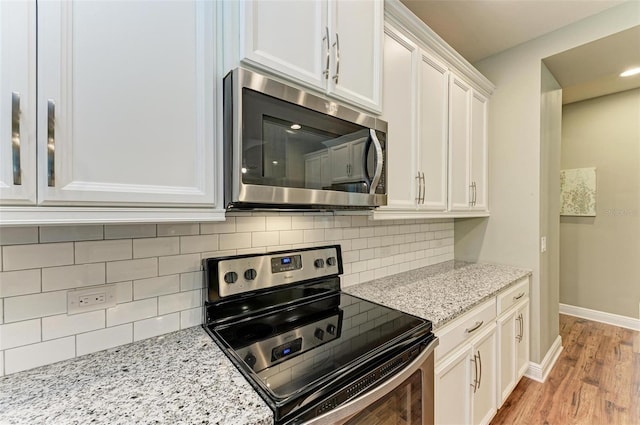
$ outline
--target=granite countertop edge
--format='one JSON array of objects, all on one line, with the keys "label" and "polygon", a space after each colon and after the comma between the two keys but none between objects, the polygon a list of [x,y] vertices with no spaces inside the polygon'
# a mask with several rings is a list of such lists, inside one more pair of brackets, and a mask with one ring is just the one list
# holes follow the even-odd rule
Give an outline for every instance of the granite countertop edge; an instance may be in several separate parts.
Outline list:
[{"label": "granite countertop edge", "polygon": [[504,265],[487,263],[472,263],[451,261],[420,268],[343,288],[345,292],[431,321],[436,331],[474,307],[495,296],[500,292],[514,284],[524,277],[531,276],[533,271]]}]

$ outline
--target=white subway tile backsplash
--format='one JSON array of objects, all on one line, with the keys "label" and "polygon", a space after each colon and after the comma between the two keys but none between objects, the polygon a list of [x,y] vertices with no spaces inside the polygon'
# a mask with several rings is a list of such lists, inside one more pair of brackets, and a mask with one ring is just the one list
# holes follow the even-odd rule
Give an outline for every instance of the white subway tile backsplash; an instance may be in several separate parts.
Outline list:
[{"label": "white subway tile backsplash", "polygon": [[42,290],[43,292],[97,285],[105,283],[105,263],[92,263],[70,266],[65,266],[42,269]]},{"label": "white subway tile backsplash", "polygon": [[180,274],[180,291],[186,291],[200,289],[204,288],[204,271],[199,271],[197,272],[192,272],[184,273]]},{"label": "white subway tile backsplash", "polygon": [[4,299],[4,319],[5,323],[15,322],[30,319],[44,317],[57,314],[66,313],[67,309],[67,298],[66,291],[57,291],[44,293],[12,297]]},{"label": "white subway tile backsplash", "polygon": [[177,274],[201,270],[201,259],[200,254],[183,254],[185,255],[168,256],[159,258],[159,274],[160,276],[172,274]]},{"label": "white subway tile backsplash", "polygon": [[200,223],[200,234],[213,234],[232,233],[236,232],[236,217],[227,217],[224,222],[208,223]]},{"label": "white subway tile backsplash", "polygon": [[41,292],[41,269],[27,269],[29,270],[24,270],[9,272],[0,272],[0,298]]},{"label": "white subway tile backsplash", "polygon": [[134,323],[134,341],[137,341],[176,331],[180,329],[180,313],[174,313],[166,315],[154,317],[149,319],[138,321]]},{"label": "white subway tile backsplash", "polygon": [[39,232],[39,243],[62,242],[72,241],[95,240],[100,240],[104,238],[104,226],[100,225],[84,225],[80,226],[54,226],[40,227]]},{"label": "white subway tile backsplash", "polygon": [[177,274],[172,275],[157,277],[133,281],[133,294],[135,300],[180,292],[180,276]]},{"label": "white subway tile backsplash", "polygon": [[38,235],[38,227],[2,227],[0,230],[0,245],[34,244],[39,242]]},{"label": "white subway tile backsplash", "polygon": [[5,374],[9,374],[60,361],[75,357],[75,336],[68,337],[9,349],[4,351],[5,362]]},{"label": "white subway tile backsplash", "polygon": [[107,326],[109,327],[152,317],[158,314],[158,298],[149,298],[146,299],[123,304],[119,304],[106,310],[107,316]]},{"label": "white subway tile backsplash", "polygon": [[40,342],[41,334],[41,326],[40,319],[32,319],[34,320],[23,321],[4,325],[0,325],[0,350],[8,349],[33,343]]},{"label": "white subway tile backsplash", "polygon": [[198,235],[200,231],[200,225],[197,223],[177,223],[173,224],[157,224],[157,237],[166,236],[173,236],[194,235]]},{"label": "white subway tile backsplash", "polygon": [[203,316],[203,307],[199,307],[191,309],[180,311],[180,329],[184,329],[202,324],[204,319]]},{"label": "white subway tile backsplash", "polygon": [[266,216],[266,231],[275,231],[290,230],[292,225],[292,221],[290,216]]},{"label": "white subway tile backsplash", "polygon": [[265,231],[261,232],[253,232],[251,238],[252,236],[252,243],[253,247],[260,247],[272,245],[278,245],[280,242],[280,232],[276,231]]},{"label": "white subway tile backsplash", "polygon": [[158,314],[162,315],[178,311],[190,309],[198,307],[203,304],[202,291],[200,290],[196,290],[192,291],[186,291],[175,294],[158,297]]},{"label": "white subway tile backsplash", "polygon": [[127,239],[121,240],[100,241],[92,242],[75,242],[75,264],[124,260],[132,258],[132,240]]},{"label": "white subway tile backsplash", "polygon": [[116,283],[116,303],[119,304],[129,302],[133,300],[133,281],[126,281],[124,282],[120,282]]},{"label": "white subway tile backsplash", "polygon": [[222,250],[236,249],[249,248],[251,247],[251,233],[231,233],[229,234],[221,234],[219,241],[219,249]]},{"label": "white subway tile backsplash", "polygon": [[133,258],[139,258],[154,257],[180,254],[180,237],[159,237],[157,238],[133,239]]},{"label": "white subway tile backsplash", "polygon": [[219,239],[218,235],[200,235],[196,236],[184,236],[180,238],[180,254],[199,253],[209,251],[214,251],[218,250],[219,244]]},{"label": "white subway tile backsplash", "polygon": [[[453,259],[453,220],[416,220],[370,221],[366,215],[334,215],[330,213],[233,213],[225,222],[128,225],[97,225],[19,228],[9,235],[0,228],[0,242],[5,244],[0,251],[0,375],[55,361],[61,357],[79,355],[202,324],[204,286],[201,259],[205,258],[317,246],[336,243],[341,245],[344,259],[342,282],[344,287],[419,267]],[[117,306],[69,316],[66,312],[66,289],[106,283],[116,283]],[[35,356],[35,351],[53,347],[53,353]],[[26,360],[22,362],[14,353],[25,348]],[[7,366],[2,372],[2,355]]]},{"label": "white subway tile backsplash", "polygon": [[79,356],[115,347],[133,342],[133,323],[128,323],[123,325],[108,328],[86,333],[80,334],[76,336],[77,342],[77,355]]},{"label": "white subway tile backsplash", "polygon": [[55,339],[103,328],[105,327],[105,309],[80,314],[68,315],[64,314],[60,315],[46,317],[42,319],[42,339],[45,340]]},{"label": "white subway tile backsplash", "polygon": [[266,227],[266,221],[264,216],[251,216],[247,217],[236,217],[236,232],[246,232],[265,231]]},{"label": "white subway tile backsplash", "polygon": [[156,224],[132,224],[130,225],[105,225],[105,239],[119,239],[138,238],[157,237],[157,229]]},{"label": "white subway tile backsplash", "polygon": [[69,265],[74,263],[74,258],[73,243],[50,243],[52,244],[22,245],[6,246],[2,247],[3,253],[3,270],[6,271],[64,265]]},{"label": "white subway tile backsplash", "polygon": [[122,281],[140,279],[150,277],[154,277],[158,275],[158,258],[147,258],[145,259],[127,260],[111,262],[107,263],[106,278],[107,276],[107,283],[118,282]]}]

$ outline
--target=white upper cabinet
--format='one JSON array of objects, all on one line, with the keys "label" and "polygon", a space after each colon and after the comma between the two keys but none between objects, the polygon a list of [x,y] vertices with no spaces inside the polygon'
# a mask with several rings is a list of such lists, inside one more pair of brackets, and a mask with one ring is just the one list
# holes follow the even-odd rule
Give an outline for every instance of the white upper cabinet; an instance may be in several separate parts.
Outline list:
[{"label": "white upper cabinet", "polygon": [[310,1],[276,0],[270,1],[245,0],[240,2],[239,59],[244,63],[269,70],[283,77],[316,89],[339,99],[375,112],[381,112],[383,1],[320,0]]},{"label": "white upper cabinet", "polygon": [[470,145],[470,174],[472,190],[471,208],[477,210],[488,210],[487,197],[488,148],[487,143],[487,98],[474,91],[471,101],[471,122]]},{"label": "white upper cabinet", "polygon": [[36,16],[35,1],[0,1],[0,204],[25,205],[36,204],[36,125],[35,121],[36,89],[36,51],[35,22]]},{"label": "white upper cabinet", "polygon": [[215,79],[214,54],[214,5],[209,2],[187,1],[131,1],[123,2],[101,1],[49,1],[38,3],[38,201],[45,205],[141,205],[214,206]]},{"label": "white upper cabinet", "polygon": [[418,171],[422,180],[422,193],[418,204],[419,208],[432,211],[445,211],[447,207],[447,148],[448,82],[449,74],[446,66],[427,53],[422,51],[420,59],[420,101],[418,106],[419,114],[419,160]]},{"label": "white upper cabinet", "polygon": [[387,135],[387,175],[388,207],[412,209],[416,207],[418,182],[416,171],[417,142],[416,137],[417,75],[416,70],[419,53],[417,46],[388,24],[385,28],[384,52],[383,114],[382,118],[389,123]]}]

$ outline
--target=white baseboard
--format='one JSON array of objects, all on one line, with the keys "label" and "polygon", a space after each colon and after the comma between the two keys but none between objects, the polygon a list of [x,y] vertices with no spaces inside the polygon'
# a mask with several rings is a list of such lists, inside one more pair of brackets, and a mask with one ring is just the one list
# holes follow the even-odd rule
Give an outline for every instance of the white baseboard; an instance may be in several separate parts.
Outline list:
[{"label": "white baseboard", "polygon": [[529,378],[539,382],[544,383],[550,372],[558,359],[563,348],[562,345],[562,340],[559,334],[556,339],[544,357],[540,364],[532,362],[531,361],[525,375]]},{"label": "white baseboard", "polygon": [[560,313],[599,322],[621,327],[637,331],[640,331],[640,320],[633,318],[605,312],[559,303],[559,310]]}]

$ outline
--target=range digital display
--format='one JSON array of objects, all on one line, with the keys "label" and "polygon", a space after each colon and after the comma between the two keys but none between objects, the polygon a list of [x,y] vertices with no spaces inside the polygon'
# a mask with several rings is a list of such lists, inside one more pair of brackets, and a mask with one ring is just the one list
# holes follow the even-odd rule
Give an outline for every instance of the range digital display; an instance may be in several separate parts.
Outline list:
[{"label": "range digital display", "polygon": [[284,265],[290,264],[292,261],[291,257],[282,257],[281,260],[281,264]]},{"label": "range digital display", "polygon": [[271,260],[271,269],[272,273],[278,273],[291,271],[301,269],[302,267],[302,259],[301,255],[289,255],[291,256],[273,257]]}]

